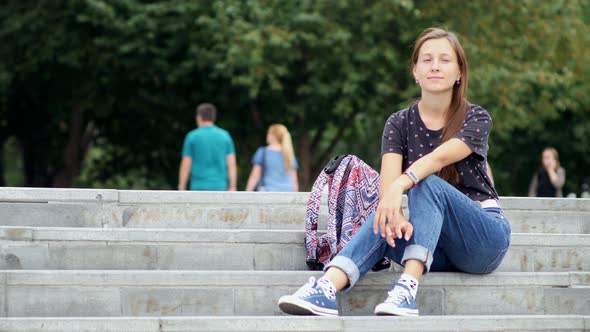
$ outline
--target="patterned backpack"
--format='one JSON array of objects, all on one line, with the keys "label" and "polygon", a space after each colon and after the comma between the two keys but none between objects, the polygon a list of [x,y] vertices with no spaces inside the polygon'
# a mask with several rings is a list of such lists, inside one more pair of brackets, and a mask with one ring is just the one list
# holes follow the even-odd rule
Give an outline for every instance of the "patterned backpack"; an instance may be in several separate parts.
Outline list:
[{"label": "patterned backpack", "polygon": [[[307,251],[307,264],[310,270],[321,270],[351,239],[365,220],[376,210],[378,204],[379,186],[379,174],[355,155],[342,155],[333,158],[322,171],[315,181],[307,204],[306,221],[306,236],[305,243]],[[318,237],[317,228],[321,196],[327,182],[328,186],[328,212],[327,233]],[[389,260],[385,258],[373,267],[374,272],[390,266]]]}]

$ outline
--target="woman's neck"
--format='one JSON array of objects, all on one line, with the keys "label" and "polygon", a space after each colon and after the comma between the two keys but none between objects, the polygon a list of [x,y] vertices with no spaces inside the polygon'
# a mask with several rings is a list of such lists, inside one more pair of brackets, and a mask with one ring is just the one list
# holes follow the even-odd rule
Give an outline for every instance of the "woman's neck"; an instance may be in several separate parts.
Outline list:
[{"label": "woman's neck", "polygon": [[445,116],[447,111],[449,110],[452,98],[452,93],[436,94],[423,93],[421,99],[419,102],[419,110],[420,114],[429,118],[440,118]]},{"label": "woman's neck", "polygon": [[272,150],[282,150],[282,146],[278,143],[270,143],[269,145],[268,143],[268,148]]}]

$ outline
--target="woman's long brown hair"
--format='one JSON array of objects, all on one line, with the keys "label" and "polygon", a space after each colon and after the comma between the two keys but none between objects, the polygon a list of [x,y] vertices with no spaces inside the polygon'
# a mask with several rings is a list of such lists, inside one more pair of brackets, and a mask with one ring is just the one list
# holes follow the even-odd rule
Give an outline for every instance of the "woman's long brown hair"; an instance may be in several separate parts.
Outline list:
[{"label": "woman's long brown hair", "polygon": [[[412,56],[412,69],[417,65],[420,49],[425,42],[432,39],[446,38],[448,40],[455,51],[461,76],[459,83],[455,83],[453,87],[452,97],[450,106],[448,110],[442,136],[441,143],[443,143],[454,137],[462,127],[468,107],[468,102],[466,98],[468,83],[468,66],[465,53],[456,35],[443,28],[429,28],[424,31],[417,40],[415,44]],[[443,179],[452,184],[457,184],[459,180],[459,174],[453,163],[441,169],[439,176]]]}]

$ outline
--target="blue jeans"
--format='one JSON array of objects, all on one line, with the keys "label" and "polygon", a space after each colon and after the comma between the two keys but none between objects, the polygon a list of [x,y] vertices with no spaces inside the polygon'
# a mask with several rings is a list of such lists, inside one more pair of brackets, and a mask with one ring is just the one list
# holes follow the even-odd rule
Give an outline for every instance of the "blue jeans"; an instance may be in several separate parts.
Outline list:
[{"label": "blue jeans", "polygon": [[395,238],[396,248],[390,247],[382,236],[373,232],[374,213],[367,219],[352,239],[324,269],[336,267],[347,273],[350,288],[381,259],[385,256],[402,265],[409,259],[421,260],[425,265],[425,273],[429,271],[457,271],[481,274],[492,272],[499,266],[509,247],[511,230],[508,222],[500,208],[483,208],[441,178],[432,175],[422,180],[415,188],[408,191],[410,216],[409,220],[415,229],[409,241]]}]

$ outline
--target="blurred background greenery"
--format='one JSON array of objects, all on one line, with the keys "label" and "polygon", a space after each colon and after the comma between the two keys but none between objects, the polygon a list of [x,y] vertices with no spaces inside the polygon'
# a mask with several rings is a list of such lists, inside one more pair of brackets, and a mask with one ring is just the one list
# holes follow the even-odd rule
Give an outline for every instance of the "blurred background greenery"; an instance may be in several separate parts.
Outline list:
[{"label": "blurred background greenery", "polygon": [[489,158],[500,195],[525,195],[533,173],[538,169],[541,150],[546,146],[557,147],[568,176],[564,192],[580,194],[583,183],[590,183],[590,4],[585,0],[523,1],[396,0],[204,1],[72,0],[31,1],[5,0],[0,5],[0,148],[0,186],[95,187],[126,189],[175,189],[184,134],[195,127],[194,114],[196,105],[209,100],[219,108],[218,125],[228,130],[235,140],[239,165],[239,189],[244,188],[254,150],[263,143],[268,125],[283,122],[291,131],[299,160],[302,189],[307,189],[330,156],[342,153],[356,154],[378,169],[383,125],[388,116],[420,94],[410,74],[409,59],[413,41],[424,28],[442,24],[460,35],[470,63],[470,100],[489,110],[494,120]]}]

